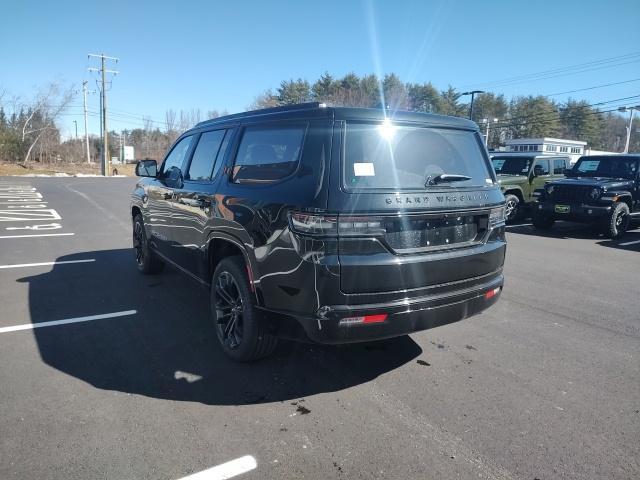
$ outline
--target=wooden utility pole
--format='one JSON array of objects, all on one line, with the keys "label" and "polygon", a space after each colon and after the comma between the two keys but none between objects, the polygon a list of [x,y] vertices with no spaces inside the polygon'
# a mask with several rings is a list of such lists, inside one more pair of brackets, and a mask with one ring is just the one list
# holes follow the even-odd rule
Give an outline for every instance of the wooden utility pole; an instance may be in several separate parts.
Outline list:
[{"label": "wooden utility pole", "polygon": [[87,163],[91,163],[90,157],[89,140],[88,134],[87,113],[87,85],[88,81],[84,80],[82,86],[83,84],[83,99],[84,121],[84,131],[86,147],[86,157]]},{"label": "wooden utility pole", "polygon": [[102,130],[101,128],[103,152],[101,166],[101,174],[104,176],[110,176],[110,167],[108,145],[107,109],[106,80],[106,74],[110,73],[114,75],[118,74],[118,71],[112,70],[107,70],[105,67],[105,60],[110,60],[117,63],[119,59],[114,57],[109,57],[102,54],[89,54],[88,58],[95,57],[101,59],[101,68],[90,68],[87,70],[101,73],[101,108]]}]

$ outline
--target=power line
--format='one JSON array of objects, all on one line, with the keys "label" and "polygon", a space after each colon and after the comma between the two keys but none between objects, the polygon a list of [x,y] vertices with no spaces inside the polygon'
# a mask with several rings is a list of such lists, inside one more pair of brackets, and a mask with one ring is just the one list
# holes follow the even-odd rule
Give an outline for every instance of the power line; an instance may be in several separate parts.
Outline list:
[{"label": "power line", "polygon": [[[544,118],[536,120],[517,123],[506,124],[494,126],[493,128],[501,129],[508,128],[548,123],[554,120],[555,115],[559,112],[547,112],[540,115],[547,115],[547,118]],[[618,107],[616,107],[606,110],[597,110],[572,114],[564,116],[562,119],[564,121],[585,116],[596,115],[618,111]]]},{"label": "power line", "polygon": [[459,87],[462,89],[467,89],[473,87],[481,87],[486,88],[490,86],[504,86],[542,80],[580,73],[634,63],[640,61],[640,52],[635,52],[629,54],[592,61],[574,65],[546,70],[539,72],[531,73],[495,80],[466,85]]},{"label": "power line", "polygon": [[544,95],[544,97],[550,97],[573,93],[584,91],[592,90],[600,88],[618,85],[630,83],[640,81],[640,78],[623,81],[605,84],[589,87],[583,88],[562,92],[555,93]]},{"label": "power line", "polygon": [[[559,115],[559,110],[555,110],[552,112],[542,112],[510,118],[505,122],[497,124],[496,128],[502,128],[511,125],[511,122],[537,118],[540,117],[549,117],[546,122],[553,120],[550,116]],[[594,103],[588,104],[579,105],[580,108],[591,108],[599,106],[604,105],[623,102],[634,99],[640,97],[640,95],[635,95],[637,96],[626,97]],[[568,102],[563,105],[567,106]]]}]

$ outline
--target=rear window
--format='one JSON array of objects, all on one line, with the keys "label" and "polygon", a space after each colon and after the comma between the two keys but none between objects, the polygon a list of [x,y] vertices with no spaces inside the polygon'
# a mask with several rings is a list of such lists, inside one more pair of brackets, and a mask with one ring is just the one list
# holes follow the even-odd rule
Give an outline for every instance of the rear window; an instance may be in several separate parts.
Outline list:
[{"label": "rear window", "polygon": [[[386,123],[376,124],[349,123],[346,127],[344,158],[344,176],[345,186],[350,189],[391,189],[395,190],[479,186],[484,186],[492,182],[479,140],[474,132],[459,130],[403,126]],[[471,179],[425,187],[428,180],[442,174],[465,175]]]}]

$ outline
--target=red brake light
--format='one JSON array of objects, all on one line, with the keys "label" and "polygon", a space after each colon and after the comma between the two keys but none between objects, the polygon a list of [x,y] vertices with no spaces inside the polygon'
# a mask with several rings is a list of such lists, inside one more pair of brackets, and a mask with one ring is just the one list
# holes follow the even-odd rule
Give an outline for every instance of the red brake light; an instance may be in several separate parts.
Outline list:
[{"label": "red brake light", "polygon": [[488,300],[492,298],[500,292],[501,288],[502,287],[499,287],[495,288],[486,292],[484,296],[486,300]]}]

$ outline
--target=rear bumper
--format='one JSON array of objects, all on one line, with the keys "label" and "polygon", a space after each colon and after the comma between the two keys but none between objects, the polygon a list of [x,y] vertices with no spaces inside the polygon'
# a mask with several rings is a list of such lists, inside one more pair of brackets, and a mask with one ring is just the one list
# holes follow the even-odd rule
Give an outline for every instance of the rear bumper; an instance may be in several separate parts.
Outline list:
[{"label": "rear bumper", "polygon": [[[318,343],[331,344],[350,343],[382,339],[399,336],[459,321],[481,312],[495,303],[500,295],[504,280],[501,274],[484,284],[475,286],[471,289],[449,292],[445,295],[434,295],[406,299],[401,301],[363,305],[342,305],[325,307],[318,317],[295,317],[307,339]],[[366,324],[340,324],[341,319],[382,314],[388,315],[383,322]],[[488,292],[498,290],[490,299],[485,296]]]},{"label": "rear bumper", "polygon": [[[598,220],[610,214],[611,210],[611,205],[593,205],[573,203],[558,203],[550,201],[536,202],[534,208],[537,212],[555,218],[553,219],[581,222],[590,222]],[[556,211],[556,205],[568,206],[570,210],[566,213],[560,213]]]}]

